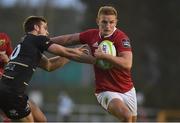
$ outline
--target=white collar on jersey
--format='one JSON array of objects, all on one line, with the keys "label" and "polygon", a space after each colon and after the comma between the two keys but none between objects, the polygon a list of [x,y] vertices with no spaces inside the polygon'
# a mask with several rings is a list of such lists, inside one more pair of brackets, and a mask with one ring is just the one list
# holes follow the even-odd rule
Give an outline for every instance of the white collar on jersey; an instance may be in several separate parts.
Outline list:
[{"label": "white collar on jersey", "polygon": [[[105,38],[110,37],[112,34],[113,36],[113,34],[116,30],[118,28],[115,27],[112,33],[106,36],[103,37]],[[99,31],[99,36],[101,39],[101,35]]]}]

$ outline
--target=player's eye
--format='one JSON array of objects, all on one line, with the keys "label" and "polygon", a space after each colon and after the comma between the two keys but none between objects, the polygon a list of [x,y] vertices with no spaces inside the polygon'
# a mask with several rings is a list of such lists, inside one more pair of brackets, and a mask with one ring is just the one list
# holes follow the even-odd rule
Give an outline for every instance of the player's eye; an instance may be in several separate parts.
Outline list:
[{"label": "player's eye", "polygon": [[110,21],[110,24],[116,23],[114,21]]},{"label": "player's eye", "polygon": [[104,24],[107,24],[108,22],[109,21],[102,20],[103,25]]}]

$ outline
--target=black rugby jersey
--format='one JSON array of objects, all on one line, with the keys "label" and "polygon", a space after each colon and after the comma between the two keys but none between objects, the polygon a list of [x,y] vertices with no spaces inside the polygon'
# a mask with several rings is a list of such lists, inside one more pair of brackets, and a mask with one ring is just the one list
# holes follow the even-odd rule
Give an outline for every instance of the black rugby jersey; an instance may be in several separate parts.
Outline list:
[{"label": "black rugby jersey", "polygon": [[44,36],[37,36],[30,34],[26,35],[25,35],[22,40],[17,46],[14,50],[11,56],[10,61],[11,62],[19,62],[30,66],[34,68],[36,68],[39,63],[40,59],[41,59],[41,55],[44,51],[48,49],[48,48],[52,43],[48,37]]},{"label": "black rugby jersey", "polygon": [[11,55],[10,60],[6,66],[5,65],[5,70],[0,82],[0,91],[4,91],[17,94],[24,94],[25,91],[33,74],[35,69],[38,65],[42,56],[42,54],[45,50],[49,49],[48,48],[52,43],[48,37],[46,36],[38,36],[30,34],[26,34],[14,50],[12,54]]}]

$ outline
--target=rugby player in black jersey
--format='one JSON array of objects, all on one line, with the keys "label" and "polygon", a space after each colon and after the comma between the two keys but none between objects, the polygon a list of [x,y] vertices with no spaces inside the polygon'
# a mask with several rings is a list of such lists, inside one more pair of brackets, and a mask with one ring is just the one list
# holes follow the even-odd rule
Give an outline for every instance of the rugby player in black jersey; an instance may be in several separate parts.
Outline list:
[{"label": "rugby player in black jersey", "polygon": [[[20,42],[16,47],[11,55],[10,60],[5,67],[4,73],[0,81],[0,109],[11,119],[19,121],[30,122],[36,122],[40,121],[42,122],[46,121],[46,118],[39,108],[33,102],[29,101],[25,91],[29,84],[29,82],[33,74],[37,67],[39,67],[49,71],[53,70],[62,66],[70,59],[80,62],[87,61],[92,64],[96,60],[92,60],[91,56],[84,53],[87,49],[79,48],[67,48],[57,44],[53,44],[48,37],[48,30],[47,21],[43,17],[35,16],[29,16],[25,21],[23,25],[26,35],[22,38]],[[45,51],[47,51],[58,56],[48,59],[45,55],[41,54]]]}]

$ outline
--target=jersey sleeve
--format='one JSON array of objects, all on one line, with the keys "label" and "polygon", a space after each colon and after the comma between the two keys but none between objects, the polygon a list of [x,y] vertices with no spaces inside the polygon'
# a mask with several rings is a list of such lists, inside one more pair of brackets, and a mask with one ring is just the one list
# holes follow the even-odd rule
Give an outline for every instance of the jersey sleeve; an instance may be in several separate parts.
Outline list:
[{"label": "jersey sleeve", "polygon": [[83,31],[85,32],[81,32],[79,37],[80,41],[82,44],[86,44],[87,43],[88,35],[89,31]]},{"label": "jersey sleeve", "polygon": [[119,34],[116,38],[115,43],[114,41],[115,45],[115,46],[118,52],[129,51],[131,51],[132,50],[130,42],[130,39],[127,37],[129,36],[127,36],[123,33],[121,34]]},{"label": "jersey sleeve", "polygon": [[93,39],[90,37],[93,37],[94,32],[93,34],[94,30],[92,29],[88,29],[90,30],[87,30],[83,32],[81,32],[79,38],[81,43],[83,44],[87,44],[91,42],[90,39]]},{"label": "jersey sleeve", "polygon": [[36,41],[36,44],[41,51],[44,51],[48,49],[51,44],[53,44],[52,40],[51,42],[50,39],[46,36],[38,36],[37,39],[38,37],[38,41]]}]

